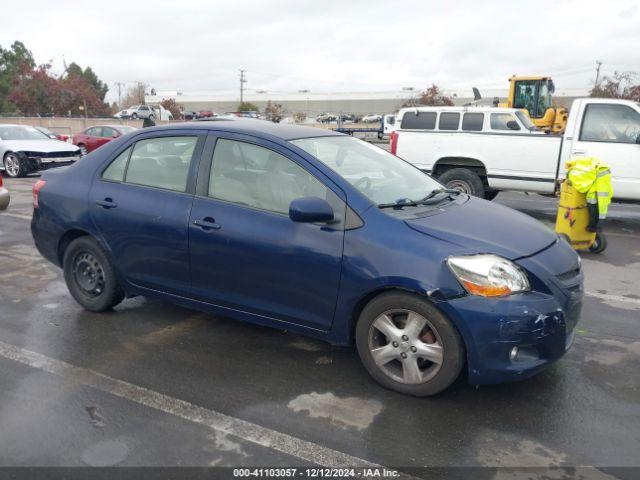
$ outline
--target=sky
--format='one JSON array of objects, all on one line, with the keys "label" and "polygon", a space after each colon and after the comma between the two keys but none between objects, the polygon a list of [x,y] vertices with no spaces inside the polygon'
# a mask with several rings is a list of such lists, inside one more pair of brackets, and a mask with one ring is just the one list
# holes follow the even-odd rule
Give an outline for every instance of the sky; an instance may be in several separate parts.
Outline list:
[{"label": "sky", "polygon": [[557,90],[583,88],[588,91],[595,78],[596,60],[603,62],[601,75],[609,75],[616,71],[640,71],[640,0],[461,1],[259,0],[174,0],[93,2],[65,0],[48,1],[30,0],[26,2],[11,2],[10,9],[4,9],[0,45],[5,48],[20,39],[33,53],[37,63],[52,63],[54,73],[62,74],[64,61],[91,67],[110,88],[108,99],[117,99],[116,81],[130,85],[139,80],[160,91],[203,92],[225,91],[239,89],[239,68],[247,71],[246,89],[273,92],[296,92],[303,89],[318,92],[390,91],[410,87],[420,90],[434,83],[449,91],[470,91],[473,86],[483,89],[506,88],[510,74],[553,75]]}]

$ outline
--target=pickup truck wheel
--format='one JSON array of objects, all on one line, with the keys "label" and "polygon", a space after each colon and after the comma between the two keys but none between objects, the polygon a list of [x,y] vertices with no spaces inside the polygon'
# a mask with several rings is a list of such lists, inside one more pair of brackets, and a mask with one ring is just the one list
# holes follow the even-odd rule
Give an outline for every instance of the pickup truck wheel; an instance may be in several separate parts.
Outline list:
[{"label": "pickup truck wheel", "polygon": [[444,172],[443,174],[438,177],[438,180],[448,188],[460,190],[467,194],[482,198],[485,198],[485,191],[483,183],[480,177],[474,171],[464,168],[454,168]]},{"label": "pickup truck wheel", "polygon": [[358,352],[363,364],[371,376],[384,387],[403,393],[418,396],[427,396],[436,394],[446,389],[457,379],[465,363],[465,357],[463,343],[452,323],[437,309],[427,301],[417,296],[403,292],[388,292],[380,295],[367,304],[360,315],[356,328],[356,341]]}]

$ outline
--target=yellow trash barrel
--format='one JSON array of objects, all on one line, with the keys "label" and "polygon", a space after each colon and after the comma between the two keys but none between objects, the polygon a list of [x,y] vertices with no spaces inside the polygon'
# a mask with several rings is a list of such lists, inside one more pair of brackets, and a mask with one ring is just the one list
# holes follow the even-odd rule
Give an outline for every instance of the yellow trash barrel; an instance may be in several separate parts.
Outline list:
[{"label": "yellow trash barrel", "polygon": [[555,229],[558,234],[565,235],[568,240],[574,249],[579,250],[587,250],[594,244],[596,237],[596,233],[587,231],[587,227],[589,223],[589,216],[585,194],[579,192],[569,184],[569,181],[565,179],[561,185],[560,196]]}]

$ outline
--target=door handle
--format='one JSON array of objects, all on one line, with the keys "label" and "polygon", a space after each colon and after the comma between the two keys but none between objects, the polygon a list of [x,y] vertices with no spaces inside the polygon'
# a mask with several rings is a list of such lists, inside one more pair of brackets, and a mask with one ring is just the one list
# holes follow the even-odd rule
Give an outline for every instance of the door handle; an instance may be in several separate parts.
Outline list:
[{"label": "door handle", "polygon": [[109,198],[105,198],[104,200],[100,200],[96,201],[96,204],[106,209],[110,209],[118,207],[117,206],[117,205],[113,200]]},{"label": "door handle", "polygon": [[574,155],[584,155],[588,152],[585,150],[572,150],[571,154],[572,153]]},{"label": "door handle", "polygon": [[204,230],[217,230],[221,229],[221,225],[217,224],[214,219],[210,217],[206,217],[202,219],[197,219],[193,221],[193,224],[203,229]]}]

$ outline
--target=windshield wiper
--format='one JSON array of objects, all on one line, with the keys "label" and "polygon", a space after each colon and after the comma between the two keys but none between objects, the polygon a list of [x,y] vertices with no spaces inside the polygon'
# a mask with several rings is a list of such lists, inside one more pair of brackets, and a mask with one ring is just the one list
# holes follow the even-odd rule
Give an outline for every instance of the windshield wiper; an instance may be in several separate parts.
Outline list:
[{"label": "windshield wiper", "polygon": [[430,204],[429,199],[430,200],[440,194],[445,193],[449,196],[452,195],[458,195],[464,193],[459,190],[453,189],[435,189],[426,196],[418,200],[411,200],[407,198],[396,200],[398,201],[387,203],[382,203],[378,205],[378,208],[389,208],[400,209],[406,206],[417,206],[423,204]]}]

